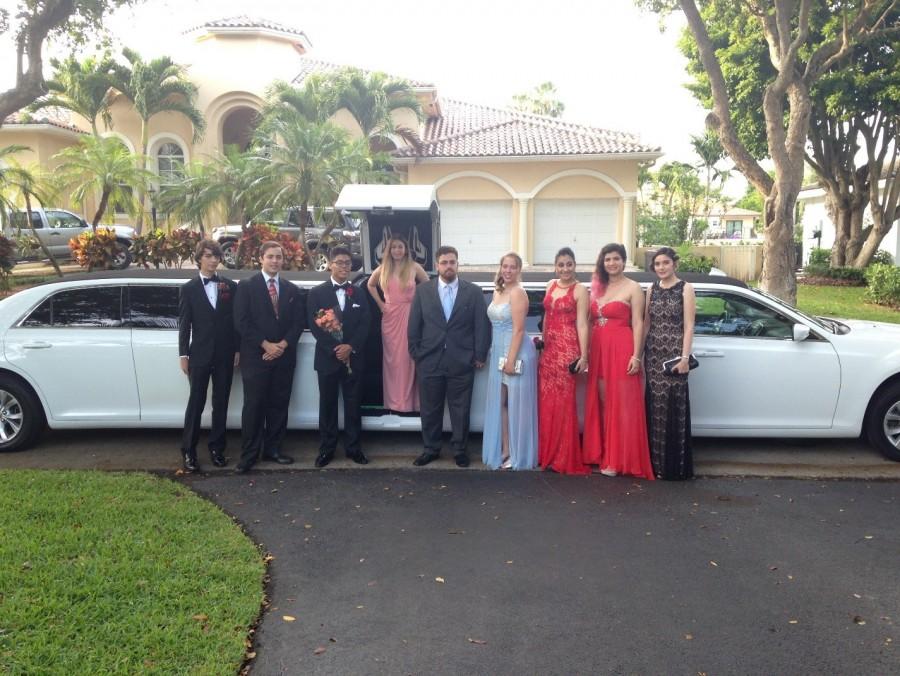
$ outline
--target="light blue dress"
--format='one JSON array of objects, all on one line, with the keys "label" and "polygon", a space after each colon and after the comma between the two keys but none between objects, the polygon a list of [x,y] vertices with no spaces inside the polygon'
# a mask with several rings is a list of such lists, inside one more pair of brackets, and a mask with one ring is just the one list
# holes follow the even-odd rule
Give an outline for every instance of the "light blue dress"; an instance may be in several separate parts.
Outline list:
[{"label": "light blue dress", "polygon": [[538,420],[537,401],[537,355],[533,344],[526,334],[519,348],[517,358],[523,361],[522,375],[505,375],[497,367],[499,358],[507,355],[513,328],[510,303],[498,304],[492,302],[487,311],[492,327],[492,343],[486,367],[489,373],[485,399],[486,405],[484,422],[482,459],[484,464],[493,469],[498,469],[502,461],[501,397],[501,385],[506,383],[508,390],[509,433],[510,458],[513,469],[533,469],[537,464]]}]

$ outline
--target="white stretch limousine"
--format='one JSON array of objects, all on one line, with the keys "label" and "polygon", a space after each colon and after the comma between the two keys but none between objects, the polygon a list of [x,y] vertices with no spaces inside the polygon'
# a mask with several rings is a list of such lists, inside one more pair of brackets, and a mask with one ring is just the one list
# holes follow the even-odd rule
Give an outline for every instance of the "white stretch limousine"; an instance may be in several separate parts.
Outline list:
[{"label": "white stretch limousine", "polygon": [[[26,289],[0,302],[0,450],[17,450],[33,444],[43,429],[92,428],[181,427],[188,391],[187,381],[179,369],[177,342],[178,287],[196,271],[123,271],[72,277]],[[810,317],[766,295],[728,278],[684,275],[696,285],[697,303],[694,353],[701,363],[690,379],[693,435],[747,437],[856,437],[862,434],[888,457],[900,461],[900,326]],[[374,311],[363,398],[365,430],[418,430],[419,417],[392,414],[382,408],[380,316]],[[313,369],[313,337],[306,331],[301,339],[288,425],[292,428],[317,428],[318,394]],[[547,274],[525,273],[524,285],[531,300],[527,330],[537,336]],[[472,429],[480,432],[483,422],[485,375],[483,370],[476,379],[472,408]],[[241,378],[235,377],[227,424],[238,429],[242,402]],[[327,278],[324,273],[285,273],[285,277],[302,288],[309,289]],[[492,275],[474,274],[462,276],[481,285],[489,302]],[[355,279],[361,297],[366,298],[365,277]],[[631,276],[647,286],[653,277],[640,273]],[[232,276],[240,280],[253,272],[235,270]]]}]

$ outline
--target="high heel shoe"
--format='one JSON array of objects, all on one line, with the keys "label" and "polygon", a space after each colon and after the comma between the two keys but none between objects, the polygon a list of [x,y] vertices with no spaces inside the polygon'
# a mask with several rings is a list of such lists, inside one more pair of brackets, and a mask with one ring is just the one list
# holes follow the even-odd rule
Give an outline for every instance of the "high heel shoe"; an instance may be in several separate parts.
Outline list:
[{"label": "high heel shoe", "polygon": [[503,460],[500,466],[501,469],[511,469],[512,467],[511,459],[508,457],[504,460]]}]

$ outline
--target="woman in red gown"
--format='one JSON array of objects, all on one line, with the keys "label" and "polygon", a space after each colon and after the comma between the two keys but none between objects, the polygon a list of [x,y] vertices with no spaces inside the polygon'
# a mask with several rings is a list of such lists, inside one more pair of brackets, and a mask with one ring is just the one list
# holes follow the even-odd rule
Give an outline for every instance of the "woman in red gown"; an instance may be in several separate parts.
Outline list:
[{"label": "woman in red gown", "polygon": [[[543,303],[545,313],[543,323],[544,348],[540,358],[539,373],[539,437],[538,460],[541,468],[565,474],[589,474],[590,468],[582,462],[576,395],[576,376],[586,368],[589,331],[587,313],[590,295],[576,278],[574,253],[567,246],[558,252],[555,259],[557,277],[548,284]],[[571,372],[569,366],[574,363],[575,373]]]},{"label": "woman in red gown", "polygon": [[590,359],[584,423],[583,458],[586,464],[599,466],[601,473],[610,476],[622,474],[649,479],[654,479],[648,446],[643,381],[641,377],[641,353],[644,295],[639,285],[624,275],[626,252],[622,244],[608,244],[600,251],[592,285],[590,312],[591,320]]}]

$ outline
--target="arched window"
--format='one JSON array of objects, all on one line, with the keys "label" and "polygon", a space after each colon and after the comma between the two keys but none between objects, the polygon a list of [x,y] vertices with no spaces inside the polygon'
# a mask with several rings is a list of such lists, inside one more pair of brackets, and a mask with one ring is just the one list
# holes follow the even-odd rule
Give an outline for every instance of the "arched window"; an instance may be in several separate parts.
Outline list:
[{"label": "arched window", "polygon": [[170,142],[161,144],[157,152],[157,162],[159,179],[161,185],[171,184],[179,182],[183,176],[184,158],[184,153],[178,144]]}]

